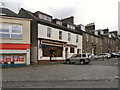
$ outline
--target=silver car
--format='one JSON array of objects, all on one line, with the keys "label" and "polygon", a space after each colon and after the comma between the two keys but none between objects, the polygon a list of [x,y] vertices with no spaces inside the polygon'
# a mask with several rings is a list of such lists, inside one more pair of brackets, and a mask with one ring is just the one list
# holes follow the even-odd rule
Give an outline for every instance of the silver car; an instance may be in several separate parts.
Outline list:
[{"label": "silver car", "polygon": [[91,54],[89,53],[83,53],[81,54],[75,54],[71,56],[71,57],[66,59],[66,62],[67,64],[74,63],[87,64],[89,64],[91,61]]},{"label": "silver car", "polygon": [[99,53],[98,58],[107,58],[107,59],[111,58],[111,54],[107,53],[102,53],[104,54],[100,54]]}]

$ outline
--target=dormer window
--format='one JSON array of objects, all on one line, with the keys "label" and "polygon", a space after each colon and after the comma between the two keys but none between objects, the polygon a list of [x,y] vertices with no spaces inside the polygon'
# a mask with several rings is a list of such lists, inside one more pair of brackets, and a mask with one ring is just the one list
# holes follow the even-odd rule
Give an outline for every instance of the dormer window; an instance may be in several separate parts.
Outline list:
[{"label": "dormer window", "polygon": [[51,22],[53,20],[49,17],[47,17],[47,20]]},{"label": "dormer window", "polygon": [[67,24],[67,27],[71,29],[75,29],[75,26],[73,25]]},{"label": "dormer window", "polygon": [[38,13],[38,18],[51,22],[52,21],[52,17],[48,15],[42,13]]},{"label": "dormer window", "polygon": [[60,21],[56,21],[56,24],[61,25],[62,25],[62,22]]},{"label": "dormer window", "polygon": [[44,16],[44,20],[47,20],[47,16],[45,14]]},{"label": "dormer window", "polygon": [[39,17],[40,19],[44,19],[44,15],[43,14],[39,14]]}]

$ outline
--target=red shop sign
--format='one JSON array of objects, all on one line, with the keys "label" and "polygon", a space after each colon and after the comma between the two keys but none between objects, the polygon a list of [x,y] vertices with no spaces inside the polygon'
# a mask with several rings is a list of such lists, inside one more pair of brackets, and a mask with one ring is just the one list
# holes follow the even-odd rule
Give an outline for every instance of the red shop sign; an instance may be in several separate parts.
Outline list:
[{"label": "red shop sign", "polygon": [[0,62],[4,62],[4,56],[1,55],[0,58]]},{"label": "red shop sign", "polygon": [[19,61],[24,61],[24,56],[23,55],[19,55]]},{"label": "red shop sign", "polygon": [[18,61],[18,55],[14,55],[13,57],[13,61]]},{"label": "red shop sign", "polygon": [[11,56],[6,56],[6,62],[11,62]]}]

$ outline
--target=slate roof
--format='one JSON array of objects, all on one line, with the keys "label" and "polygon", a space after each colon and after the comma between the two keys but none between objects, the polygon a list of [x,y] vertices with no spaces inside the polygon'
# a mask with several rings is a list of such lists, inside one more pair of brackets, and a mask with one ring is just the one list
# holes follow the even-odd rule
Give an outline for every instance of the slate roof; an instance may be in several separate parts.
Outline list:
[{"label": "slate roof", "polygon": [[0,16],[4,16],[13,17],[18,17],[18,15],[14,12],[7,8],[0,8]]},{"label": "slate roof", "polygon": [[[71,32],[82,35],[82,31],[81,31],[70,29],[62,25],[55,24],[55,23],[44,20],[41,19],[36,17],[37,16],[34,16],[32,12],[29,11],[22,8],[21,9],[20,11],[24,11],[25,13],[23,14],[27,13],[25,14],[27,15],[17,14],[21,17],[32,19],[36,21],[41,24],[49,26],[60,29],[62,29],[62,30]],[[20,12],[19,11],[19,13],[20,13]]]}]

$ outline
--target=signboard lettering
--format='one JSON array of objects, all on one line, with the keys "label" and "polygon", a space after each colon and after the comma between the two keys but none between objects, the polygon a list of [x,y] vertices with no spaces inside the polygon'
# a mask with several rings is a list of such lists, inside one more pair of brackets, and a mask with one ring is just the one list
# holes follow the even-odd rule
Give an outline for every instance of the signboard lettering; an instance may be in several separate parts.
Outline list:
[{"label": "signboard lettering", "polygon": [[11,56],[9,55],[10,56],[6,56],[6,62],[11,62]]}]

